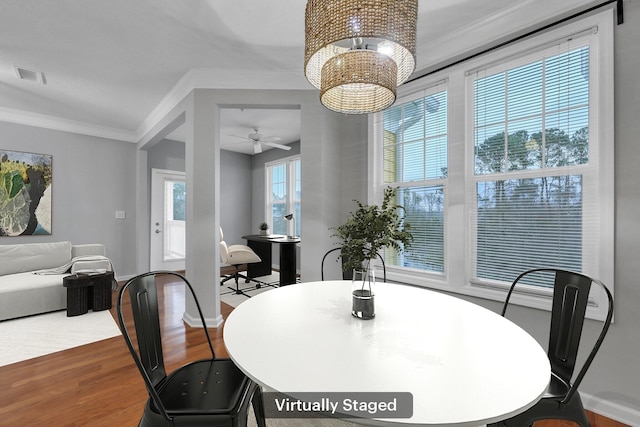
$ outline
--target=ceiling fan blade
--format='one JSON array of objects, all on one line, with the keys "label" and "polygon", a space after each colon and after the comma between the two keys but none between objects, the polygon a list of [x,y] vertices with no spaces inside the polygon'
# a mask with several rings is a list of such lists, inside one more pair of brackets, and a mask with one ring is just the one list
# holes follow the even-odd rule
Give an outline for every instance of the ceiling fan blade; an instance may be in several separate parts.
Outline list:
[{"label": "ceiling fan blade", "polygon": [[268,137],[264,137],[260,138],[260,141],[263,142],[271,142],[280,141],[282,138],[275,136],[266,136]]},{"label": "ceiling fan blade", "polygon": [[246,137],[235,135],[229,134],[226,136],[229,136],[241,139],[247,141],[253,142],[255,141]]},{"label": "ceiling fan blade", "polygon": [[291,148],[290,146],[279,144],[272,142],[266,142],[262,141],[263,144],[266,145],[281,149],[289,151]]}]

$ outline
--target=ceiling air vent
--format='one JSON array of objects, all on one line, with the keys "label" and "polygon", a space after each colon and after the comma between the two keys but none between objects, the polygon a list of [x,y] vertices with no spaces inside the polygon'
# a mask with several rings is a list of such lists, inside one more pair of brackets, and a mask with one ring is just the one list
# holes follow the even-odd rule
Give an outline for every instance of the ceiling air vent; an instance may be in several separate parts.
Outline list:
[{"label": "ceiling air vent", "polygon": [[37,71],[28,70],[17,66],[13,65],[13,69],[17,78],[28,81],[42,84],[46,86],[46,79],[44,73]]}]

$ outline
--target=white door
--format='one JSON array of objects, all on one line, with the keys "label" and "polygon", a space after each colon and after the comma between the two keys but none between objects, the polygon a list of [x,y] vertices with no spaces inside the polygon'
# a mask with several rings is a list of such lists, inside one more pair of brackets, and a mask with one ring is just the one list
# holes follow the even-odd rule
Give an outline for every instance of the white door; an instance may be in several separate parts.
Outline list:
[{"label": "white door", "polygon": [[185,242],[186,206],[185,201],[186,193],[184,172],[155,169],[151,170],[151,217],[150,250],[150,270],[167,270],[176,271],[185,269]]}]

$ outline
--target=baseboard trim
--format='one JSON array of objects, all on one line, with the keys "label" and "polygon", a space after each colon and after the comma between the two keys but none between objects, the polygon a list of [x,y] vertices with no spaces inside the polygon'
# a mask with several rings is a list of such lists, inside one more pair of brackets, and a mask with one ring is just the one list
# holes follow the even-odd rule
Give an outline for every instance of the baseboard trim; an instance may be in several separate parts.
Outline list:
[{"label": "baseboard trim", "polygon": [[[191,327],[203,327],[202,323],[199,317],[194,317],[185,312],[183,315],[183,321]],[[220,315],[215,318],[205,318],[205,323],[206,321],[207,328],[217,328],[222,325],[223,321],[222,315]]]},{"label": "baseboard trim", "polygon": [[631,426],[640,426],[640,410],[636,409],[640,407],[640,402],[628,402],[628,406],[621,403],[603,399],[586,393],[580,392],[583,403],[586,409],[597,414]]},{"label": "baseboard trim", "polygon": [[132,278],[136,276],[137,275],[125,275],[123,276],[118,276],[116,277],[116,281],[121,282],[125,282]]}]

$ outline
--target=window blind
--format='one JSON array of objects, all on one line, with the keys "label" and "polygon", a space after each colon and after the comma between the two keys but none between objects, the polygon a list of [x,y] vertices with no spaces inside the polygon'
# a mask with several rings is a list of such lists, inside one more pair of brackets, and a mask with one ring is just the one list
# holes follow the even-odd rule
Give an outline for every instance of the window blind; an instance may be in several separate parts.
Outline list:
[{"label": "window blind", "polygon": [[[411,247],[413,259],[404,254],[389,270],[389,277],[407,283],[503,302],[506,288],[522,269],[560,264],[601,280],[614,291],[614,113],[613,56],[614,22],[611,11],[605,11],[522,39],[429,74],[429,78],[418,79],[399,88],[400,99],[391,109],[372,115],[372,142],[369,159],[374,194],[381,194],[384,186],[398,186],[402,197],[416,212],[411,219],[417,228],[426,229],[439,208],[443,211],[443,231],[430,224],[432,234],[421,231],[420,239]],[[447,145],[441,152],[427,147],[428,126],[423,122],[430,119],[425,98],[445,91],[449,129],[440,128],[439,135],[446,135]],[[542,309],[550,309],[549,290],[535,286],[513,296],[514,303]],[[602,294],[590,296],[588,316],[602,320],[606,315],[606,297]],[[444,271],[439,272],[441,261],[437,259],[438,237],[444,236]],[[408,149],[424,136],[426,149]]]},{"label": "window blind", "polygon": [[597,162],[590,162],[589,84],[589,46],[584,42],[571,42],[539,52],[514,65],[506,62],[496,69],[489,69],[473,77],[473,105],[474,171],[473,188],[469,193],[475,196],[472,241],[474,280],[509,282],[524,270],[541,266],[583,271],[586,242],[597,242],[597,214],[595,187],[589,180],[597,173]]},{"label": "window blind", "polygon": [[387,250],[385,256],[386,264],[436,272],[443,272],[445,263],[444,245],[445,239],[445,188],[443,184],[448,175],[447,158],[448,130],[447,126],[448,108],[447,91],[438,86],[418,98],[393,107],[384,112],[384,184],[400,188],[397,194],[397,202],[404,210],[405,221],[409,224],[414,240],[412,245],[400,254]]}]

